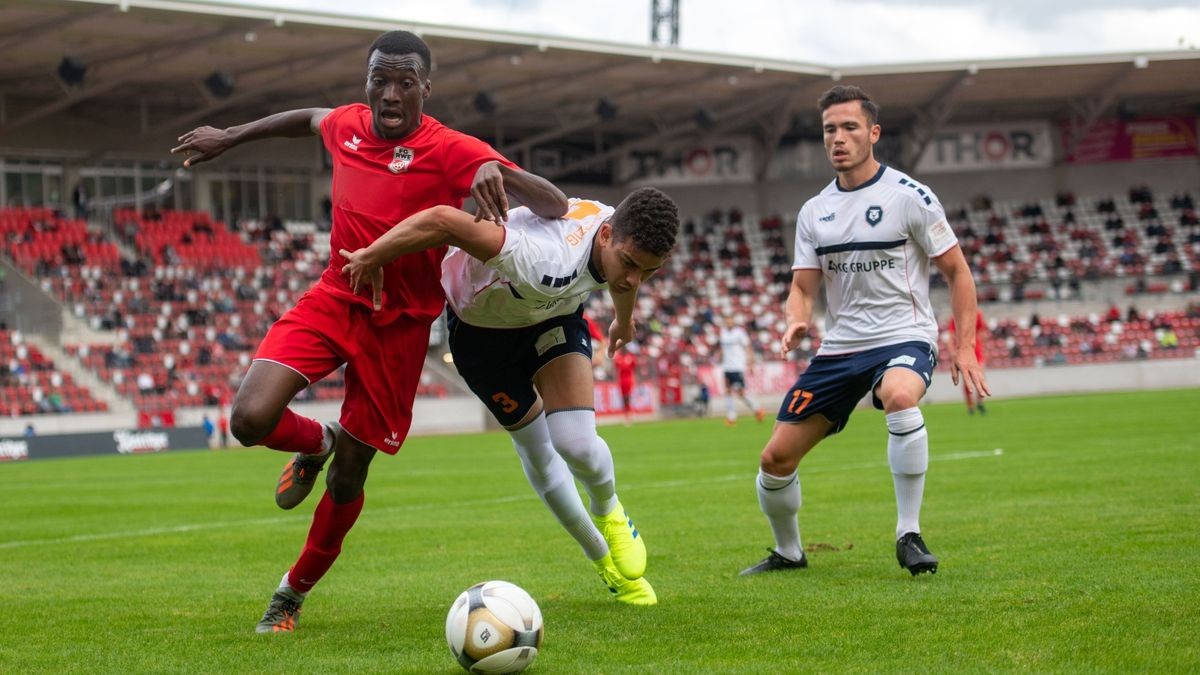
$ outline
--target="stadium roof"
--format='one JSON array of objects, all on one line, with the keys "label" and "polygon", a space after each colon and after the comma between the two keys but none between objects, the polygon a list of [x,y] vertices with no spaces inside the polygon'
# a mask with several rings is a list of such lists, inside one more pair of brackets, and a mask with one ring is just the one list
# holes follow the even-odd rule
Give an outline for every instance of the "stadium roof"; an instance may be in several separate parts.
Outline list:
[{"label": "stadium roof", "polygon": [[[92,116],[127,128],[132,137],[176,133],[201,123],[227,124],[294,107],[334,105],[362,98],[367,45],[381,31],[400,28],[421,34],[434,52],[433,94],[425,110],[451,126],[489,139],[513,156],[539,144],[568,143],[584,148],[595,159],[697,133],[750,133],[769,148],[788,135],[816,135],[814,100],[836,80],[864,86],[883,107],[885,124],[915,129],[917,138],[949,122],[1045,117],[1089,123],[1116,112],[1195,114],[1200,110],[1200,52],[1188,51],[840,67],[643,46],[224,4],[202,4],[177,0],[0,0],[0,146],[21,128],[59,115]],[[59,72],[65,56],[86,69],[79,84],[67,84]]]}]

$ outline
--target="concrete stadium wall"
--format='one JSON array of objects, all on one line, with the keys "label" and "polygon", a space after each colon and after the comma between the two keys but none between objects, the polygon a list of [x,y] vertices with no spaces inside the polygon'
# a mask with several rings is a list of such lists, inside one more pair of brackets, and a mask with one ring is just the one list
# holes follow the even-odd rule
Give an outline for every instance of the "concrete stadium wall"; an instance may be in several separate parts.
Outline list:
[{"label": "concrete stadium wall", "polygon": [[[1200,388],[1200,352],[1193,358],[1170,359],[1063,367],[1056,366],[988,371],[989,383],[997,399],[1119,391]],[[453,396],[442,399],[417,399],[411,435],[424,435],[479,432],[496,427],[483,405],[471,396]],[[26,424],[32,424],[39,435],[109,431],[136,426],[136,415],[102,414],[73,414],[0,419],[0,437],[22,436]],[[961,390],[952,384],[948,374],[940,371],[925,399],[925,403],[943,403],[961,401]],[[340,403],[295,403],[294,411],[321,420],[338,419]],[[194,408],[178,411],[176,421],[178,426],[198,426],[204,413],[215,415],[215,409]],[[781,400],[784,392],[760,395],[761,402],[769,411]],[[720,405],[712,405],[712,411],[717,414]],[[610,422],[621,422],[617,416]]]}]

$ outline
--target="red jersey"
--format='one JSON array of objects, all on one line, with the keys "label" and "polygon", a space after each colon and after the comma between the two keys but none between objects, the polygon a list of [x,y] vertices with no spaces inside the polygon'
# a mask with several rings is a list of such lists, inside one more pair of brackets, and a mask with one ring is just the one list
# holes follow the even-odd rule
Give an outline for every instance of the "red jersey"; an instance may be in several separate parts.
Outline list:
[{"label": "red jersey", "polygon": [[[482,163],[495,159],[510,167],[516,167],[483,141],[448,128],[425,114],[419,127],[403,139],[382,139],[373,132],[371,108],[358,102],[332,110],[321,122],[321,138],[333,161],[331,259],[318,284],[340,299],[372,308],[369,294],[352,294],[347,278],[340,273],[345,260],[339,253],[340,248],[351,251],[368,246],[397,223],[422,210],[439,205],[460,207],[469,193],[474,174]],[[440,283],[441,261],[447,249],[441,247],[402,256],[384,267],[383,308],[372,315],[372,323],[382,326],[403,315],[429,324],[443,311],[444,297]]]},{"label": "red jersey", "polygon": [[[984,359],[984,352],[983,343],[987,328],[982,312],[977,310],[976,315],[976,329],[975,352],[978,362],[983,365]],[[954,318],[952,316],[947,326],[948,333],[953,337],[956,331]]]},{"label": "red jersey", "polygon": [[634,376],[637,364],[637,360],[635,356],[627,351],[621,350],[613,358],[614,365],[617,373],[618,382],[624,384],[632,384],[634,380]]}]

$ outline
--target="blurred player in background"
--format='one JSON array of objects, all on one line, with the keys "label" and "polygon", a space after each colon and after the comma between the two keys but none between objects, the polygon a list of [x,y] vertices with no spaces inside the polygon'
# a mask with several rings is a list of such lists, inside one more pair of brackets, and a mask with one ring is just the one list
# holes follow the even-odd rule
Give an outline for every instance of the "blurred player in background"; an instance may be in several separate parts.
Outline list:
[{"label": "blurred player in background", "polygon": [[[634,337],[633,311],[639,286],[663,265],[675,242],[679,226],[676,206],[668,196],[652,188],[642,188],[627,196],[615,209],[595,201],[571,199],[571,208],[563,218],[541,218],[523,207],[509,213],[509,223],[501,229],[448,206],[427,210],[401,222],[364,250],[340,250],[351,286],[370,285],[376,297],[385,278],[382,266],[402,255],[449,244],[454,247],[443,262],[443,283],[448,301],[449,342],[455,366],[476,395],[509,432],[531,486],[583,550],[618,601],[636,605],[655,605],[656,594],[644,577],[647,549],[617,496],[612,452],[596,431],[591,344],[581,305],[593,290],[609,290],[616,313],[608,332],[608,356],[618,354]],[[573,480],[578,479],[590,497],[590,518]]]},{"label": "blurred player in background", "polygon": [[796,518],[801,501],[797,463],[825,437],[843,430],[858,402],[870,392],[873,404],[886,412],[888,462],[892,472],[897,506],[896,547],[898,563],[913,574],[937,571],[938,561],[921,538],[919,520],[928,460],[928,437],[919,403],[933,377],[939,332],[928,297],[931,260],[948,282],[957,329],[951,372],[955,385],[961,377],[977,396],[989,395],[982,368],[975,357],[976,293],[971,271],[934,193],[905,174],[880,164],[872,154],[879,137],[878,108],[859,87],[838,85],[819,98],[825,149],[838,177],[801,208],[797,221],[793,278],[786,304],[787,327],[780,342],[784,357],[811,331],[813,303],[825,282],[828,329],[815,358],[783,400],[773,433],[761,455],[756,487],[760,507],[770,525],[776,542],[766,559],[742,571],[743,575],[807,567]]},{"label": "blurred player in background", "polygon": [[721,365],[725,383],[726,423],[729,427],[735,425],[737,417],[735,403],[735,398],[739,399],[755,417],[758,422],[763,422],[766,413],[745,392],[745,377],[750,365],[753,365],[753,352],[749,336],[733,315],[725,315],[719,334],[719,344],[721,356]]},{"label": "blurred player in background", "polygon": [[[256,629],[259,633],[294,631],[305,595],[331,567],[362,508],[368,467],[378,450],[396,454],[410,429],[413,403],[432,323],[444,307],[439,268],[446,249],[439,247],[406,256],[388,268],[386,284],[373,299],[355,294],[341,273],[342,257],[334,254],[320,280],[267,332],[236,395],[229,425],[240,443],[296,453],[277,483],[276,502],[283,508],[293,508],[307,496],[325,462],[333,455],[324,493],[299,558],[282,579]],[[380,35],[367,51],[366,104],[292,110],[226,129],[200,127],[183,135],[173,152],[187,154],[185,167],[209,160],[242,143],[269,137],[320,136],[333,161],[331,250],[361,248],[411,214],[439,204],[460,206],[468,194],[476,200],[478,217],[500,224],[507,210],[506,189],[538,213],[552,218],[566,213],[566,198],[551,183],[518,169],[481,140],[450,130],[423,113],[423,103],[430,94],[431,55],[428,46],[411,32],[395,31]],[[346,393],[339,422],[325,425],[296,414],[287,406],[297,393],[345,364]]]},{"label": "blurred player in background", "polygon": [[[985,364],[983,342],[988,331],[982,310],[977,310],[976,315],[975,340],[975,353],[977,360],[981,367]],[[986,409],[982,398],[974,396],[972,389],[964,379],[962,387],[968,414],[972,415],[977,411],[982,415],[986,414]],[[957,349],[957,335],[955,321],[952,316],[947,325],[947,346],[952,351]]]},{"label": "blurred player in background", "polygon": [[627,426],[631,424],[632,418],[632,399],[635,386],[635,373],[637,366],[637,357],[632,351],[630,347],[626,348],[618,352],[613,357],[614,370],[616,371],[618,387],[622,398],[624,421]]}]

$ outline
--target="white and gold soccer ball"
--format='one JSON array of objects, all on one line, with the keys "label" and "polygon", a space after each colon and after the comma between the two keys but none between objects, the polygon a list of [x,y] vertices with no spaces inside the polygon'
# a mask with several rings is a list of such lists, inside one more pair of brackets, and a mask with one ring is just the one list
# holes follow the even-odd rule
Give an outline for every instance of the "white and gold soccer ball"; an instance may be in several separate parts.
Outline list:
[{"label": "white and gold soccer ball", "polygon": [[543,631],[543,621],[539,607],[527,592],[512,583],[501,581],[487,581],[472,586],[460,594],[450,608],[446,621],[446,635],[451,653],[464,668],[473,673],[513,673],[521,671],[533,663],[541,646]]}]

